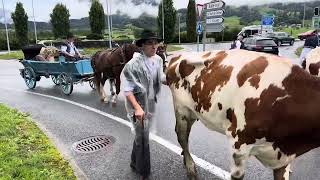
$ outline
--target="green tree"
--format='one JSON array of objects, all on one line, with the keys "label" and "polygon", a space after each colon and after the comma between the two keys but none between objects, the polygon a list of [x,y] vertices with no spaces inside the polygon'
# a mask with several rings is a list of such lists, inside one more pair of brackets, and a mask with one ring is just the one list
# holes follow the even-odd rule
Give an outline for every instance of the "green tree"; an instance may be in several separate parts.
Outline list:
[{"label": "green tree", "polygon": [[98,0],[93,0],[89,13],[89,20],[90,22],[91,32],[95,34],[102,34],[105,27],[105,18],[103,6],[100,4]]},{"label": "green tree", "polygon": [[19,42],[19,45],[22,46],[28,44],[28,17],[23,7],[23,4],[20,2],[19,1],[16,5],[16,7],[15,12],[11,14],[14,24],[16,36]]},{"label": "green tree", "polygon": [[[166,43],[171,42],[174,40],[175,34],[176,13],[176,11],[174,7],[173,8],[173,4],[172,0],[163,0],[164,10],[164,30],[165,38],[164,40]],[[158,22],[158,30],[160,37],[164,37],[162,35],[162,3],[160,3],[159,7],[157,20]]]},{"label": "green tree", "polygon": [[187,28],[187,40],[190,42],[195,42],[196,40],[197,35],[196,34],[196,13],[195,0],[189,0],[188,6],[187,9],[187,18],[186,22]]},{"label": "green tree", "polygon": [[54,7],[53,11],[50,15],[51,18],[50,21],[52,25],[53,29],[53,33],[56,39],[57,38],[62,38],[66,36],[70,31],[69,17],[70,17],[69,11],[66,7],[66,6],[61,3],[59,3]]}]

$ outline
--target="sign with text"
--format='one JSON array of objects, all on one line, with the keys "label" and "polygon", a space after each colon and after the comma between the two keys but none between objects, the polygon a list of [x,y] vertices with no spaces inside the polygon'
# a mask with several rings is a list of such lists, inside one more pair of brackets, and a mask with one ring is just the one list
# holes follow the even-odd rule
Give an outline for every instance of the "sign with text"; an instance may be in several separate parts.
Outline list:
[{"label": "sign with text", "polygon": [[220,9],[221,10],[210,11],[206,13],[206,17],[210,17],[221,16],[224,14],[224,10]]},{"label": "sign with text", "polygon": [[320,17],[318,16],[313,16],[312,19],[312,28],[314,28],[315,29],[320,28]]},{"label": "sign with text", "polygon": [[206,32],[221,32],[224,28],[223,24],[224,20],[223,16],[224,12],[225,2],[221,0],[212,0],[214,1],[204,4],[205,18]]},{"label": "sign with text", "polygon": [[263,15],[261,21],[262,32],[260,33],[264,34],[270,32],[274,31],[273,30],[274,19],[274,15]]},{"label": "sign with text", "polygon": [[218,24],[214,26],[210,26],[209,32],[219,32],[223,31],[225,27],[224,26],[223,24]]},{"label": "sign with text", "polygon": [[220,24],[224,22],[224,19],[221,17],[217,18],[206,19],[206,24]]},{"label": "sign with text", "polygon": [[223,1],[213,1],[215,2],[207,3],[206,6],[206,10],[219,9],[220,9],[224,8],[225,4]]}]

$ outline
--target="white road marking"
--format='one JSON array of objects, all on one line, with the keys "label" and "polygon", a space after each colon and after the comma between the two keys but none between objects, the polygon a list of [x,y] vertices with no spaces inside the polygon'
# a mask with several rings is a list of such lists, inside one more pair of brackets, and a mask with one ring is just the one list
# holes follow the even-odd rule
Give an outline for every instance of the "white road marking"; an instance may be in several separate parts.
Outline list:
[{"label": "white road marking", "polygon": [[[23,92],[48,98],[68,103],[88,110],[104,116],[116,121],[131,128],[132,124],[128,121],[113,115],[104,112],[94,108],[76,102],[61,98],[52,96],[29,91],[19,90],[11,88],[0,88],[0,89],[19,92]],[[226,180],[230,179],[230,173],[200,158],[195,155],[191,154],[196,164],[200,167],[208,171],[212,174],[222,179],[222,180]],[[150,139],[158,143],[172,151],[180,156],[181,156],[182,149],[181,148],[162,138],[152,133],[150,133]]]}]

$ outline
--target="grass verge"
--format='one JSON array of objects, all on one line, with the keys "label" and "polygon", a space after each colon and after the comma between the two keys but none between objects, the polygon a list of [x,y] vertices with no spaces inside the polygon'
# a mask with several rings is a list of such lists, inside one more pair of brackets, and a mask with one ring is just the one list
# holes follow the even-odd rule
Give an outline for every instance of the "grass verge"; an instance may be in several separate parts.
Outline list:
[{"label": "grass verge", "polygon": [[302,45],[301,47],[297,48],[295,52],[295,54],[299,57],[300,57],[303,47]]},{"label": "grass verge", "polygon": [[11,59],[19,59],[24,57],[23,54],[23,53],[20,49],[19,51],[15,51],[10,53],[10,54],[8,53],[4,54],[0,54],[0,59],[8,60]]},{"label": "grass verge", "polygon": [[96,53],[96,52],[101,50],[105,50],[108,48],[84,48],[82,53],[81,51],[82,54],[86,56],[90,56],[90,57]]},{"label": "grass verge", "polygon": [[72,180],[76,179],[72,169],[67,161],[63,159],[53,145],[45,135],[30,119],[26,114],[20,113],[13,109],[11,109],[0,103],[0,180],[19,179],[63,179]]},{"label": "grass verge", "polygon": [[183,48],[178,46],[172,45],[168,45],[167,48],[167,52],[177,51],[183,49]]}]

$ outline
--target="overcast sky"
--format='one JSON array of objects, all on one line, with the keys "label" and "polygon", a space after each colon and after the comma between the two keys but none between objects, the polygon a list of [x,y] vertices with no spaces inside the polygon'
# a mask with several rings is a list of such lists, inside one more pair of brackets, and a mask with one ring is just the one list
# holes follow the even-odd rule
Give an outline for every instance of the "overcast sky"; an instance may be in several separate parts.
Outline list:
[{"label": "overcast sky", "polygon": [[[58,3],[64,3],[69,10],[71,20],[72,19],[78,19],[82,17],[87,17],[89,11],[90,5],[89,0],[34,0],[34,12],[36,21],[43,21],[47,22],[50,18],[49,14],[51,13],[54,7]],[[158,11],[158,7],[153,7],[150,5],[140,5],[134,7],[133,3],[129,0],[108,0],[111,2],[112,12],[113,14],[118,10],[131,16],[132,17],[138,17],[141,13],[145,12],[153,15],[157,15]],[[10,18],[11,14],[15,9],[16,2],[22,2],[30,20],[33,20],[32,5],[32,0],[3,0],[4,2],[6,19]],[[251,5],[264,4],[274,2],[294,2],[313,1],[311,0],[224,0],[227,5],[237,5],[235,6],[244,5]],[[174,5],[175,9],[186,8],[189,0],[173,0]],[[196,3],[201,4],[206,3],[211,1],[209,0],[196,0]],[[0,22],[4,22],[3,14],[2,5],[1,3]],[[104,7],[106,13],[106,0],[100,0]],[[155,1],[160,2],[160,0]]]}]

